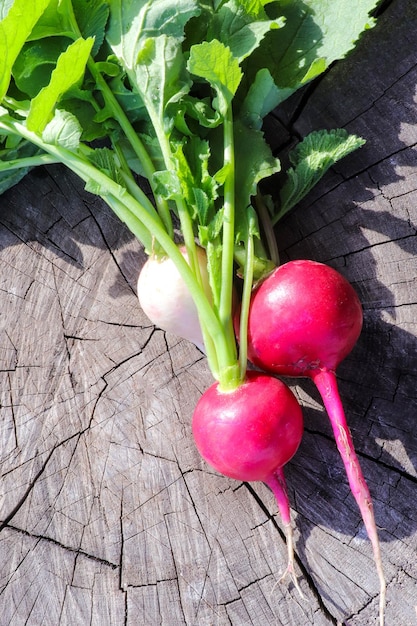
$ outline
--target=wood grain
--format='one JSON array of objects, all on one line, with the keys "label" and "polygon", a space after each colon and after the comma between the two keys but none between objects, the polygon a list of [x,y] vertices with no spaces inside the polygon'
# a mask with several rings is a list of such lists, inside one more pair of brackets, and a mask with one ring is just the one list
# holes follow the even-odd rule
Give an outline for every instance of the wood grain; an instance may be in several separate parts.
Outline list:
[{"label": "wood grain", "polygon": [[[16,626],[98,625],[103,626],[327,626],[343,622],[352,626],[377,624],[378,586],[370,549],[317,393],[309,381],[288,381],[303,403],[306,426],[305,439],[287,471],[296,537],[297,567],[305,600],[289,585],[277,583],[287,555],[274,497],[263,484],[246,485],[218,476],[203,463],[194,447],[189,426],[195,402],[212,380],[204,357],[195,347],[152,326],[141,311],[136,298],[137,273],[146,259],[142,249],[105,206],[83,190],[81,182],[58,166],[33,172],[0,199],[0,471],[0,624]],[[343,127],[366,138],[366,146],[331,170],[310,196],[282,223],[277,234],[283,259],[307,257],[331,264],[352,281],[364,305],[365,323],[360,341],[339,369],[340,387],[357,451],[373,495],[388,585],[387,626],[417,625],[417,439],[414,429],[417,412],[417,213],[417,92],[417,8],[414,0],[393,0],[350,56],[293,99],[268,122],[268,131],[277,149],[316,128]]]}]

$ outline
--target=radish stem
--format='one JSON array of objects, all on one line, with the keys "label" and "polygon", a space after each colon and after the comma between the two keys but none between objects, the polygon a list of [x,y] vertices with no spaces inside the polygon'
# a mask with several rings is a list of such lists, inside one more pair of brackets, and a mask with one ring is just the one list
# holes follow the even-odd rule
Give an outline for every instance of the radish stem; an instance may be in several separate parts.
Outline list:
[{"label": "radish stem", "polygon": [[252,290],[253,278],[253,267],[254,263],[253,258],[254,253],[253,236],[250,235],[246,243],[246,261],[242,295],[240,319],[239,326],[239,333],[240,339],[239,354],[240,372],[241,380],[244,380],[247,367],[247,333],[248,317],[250,305],[250,299]]},{"label": "radish stem", "polygon": [[243,381],[247,366],[242,367],[237,360],[237,350],[232,318],[233,290],[233,276],[235,225],[235,159],[233,125],[233,115],[231,106],[229,106],[224,121],[224,165],[229,167],[228,172],[224,185],[224,207],[221,276],[222,275],[220,296],[219,317],[223,330],[226,345],[229,352],[229,361],[231,365],[229,373],[220,384],[225,391],[235,388]]},{"label": "radish stem", "polygon": [[269,258],[277,267],[280,263],[279,252],[271,218],[264,200],[258,189],[257,195],[255,197],[255,205],[263,227],[265,237],[269,252]]},{"label": "radish stem", "polygon": [[17,160],[10,160],[5,163],[0,163],[0,172],[5,171],[26,168],[34,168],[34,167],[47,165],[61,163],[58,159],[48,154],[41,154],[28,157],[16,159]]}]

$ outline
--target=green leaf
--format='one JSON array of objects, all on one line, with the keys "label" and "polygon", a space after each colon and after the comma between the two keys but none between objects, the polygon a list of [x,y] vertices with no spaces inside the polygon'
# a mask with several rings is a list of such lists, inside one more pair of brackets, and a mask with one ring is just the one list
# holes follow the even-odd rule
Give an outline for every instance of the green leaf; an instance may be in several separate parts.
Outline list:
[{"label": "green leaf", "polygon": [[182,198],[182,190],[178,172],[173,170],[163,170],[155,172],[153,176],[154,182],[154,187],[157,194],[168,200],[176,200]]},{"label": "green leaf", "polygon": [[105,34],[105,29],[109,16],[109,8],[108,3],[102,0],[72,0],[74,12],[79,29],[84,39],[88,39],[90,37],[94,37],[94,44],[91,52],[92,56],[96,55],[103,42]]},{"label": "green leaf", "polygon": [[157,184],[156,191],[167,200],[184,200],[193,221],[197,226],[207,226],[215,214],[215,208],[214,203],[217,197],[217,182],[209,173],[208,169],[210,150],[208,142],[196,137],[190,137],[184,145],[179,144],[173,154],[173,163],[176,169],[160,171],[154,174],[154,179]]},{"label": "green leaf", "polygon": [[115,78],[120,76],[120,67],[114,61],[111,60],[107,61],[100,61],[96,62],[96,67],[99,72],[104,75]]},{"label": "green leaf", "polygon": [[209,223],[205,226],[201,225],[198,228],[198,233],[200,244],[205,247],[207,258],[207,266],[214,307],[218,310],[220,303],[222,283],[222,256],[223,248],[221,236],[224,220],[224,209],[220,208],[214,215]]},{"label": "green leaf", "polygon": [[258,49],[247,60],[246,72],[248,85],[252,83],[260,67],[268,68],[281,92],[276,96],[275,107],[295,91],[328,68],[331,63],[344,57],[354,46],[363,31],[373,26],[374,20],[369,17],[370,12],[379,4],[380,0],[352,0],[348,2],[331,0],[285,0],[271,5],[286,22],[285,27],[277,31],[271,31],[266,34]]},{"label": "green leaf", "polygon": [[184,54],[182,48],[185,26],[189,20],[200,13],[199,3],[195,0],[182,0],[180,4],[175,0],[142,0],[127,3],[120,0],[110,0],[110,19],[106,37],[115,55],[126,72],[133,94],[138,94],[146,110],[146,118],[151,121],[146,134],[158,140],[165,162],[164,169],[170,167],[169,158],[169,138],[174,127],[176,117],[181,106],[178,101],[188,92],[192,82],[186,71]]},{"label": "green leaf", "polygon": [[223,185],[226,181],[229,176],[233,175],[233,169],[230,163],[231,162],[225,162],[223,166],[215,172],[214,177],[216,181],[219,185]]},{"label": "green leaf", "polygon": [[89,153],[89,160],[110,178],[119,184],[124,187],[124,182],[122,177],[120,174],[120,169],[118,163],[116,163],[115,153],[110,148],[96,148]]},{"label": "green leaf", "polygon": [[29,172],[30,168],[22,168],[18,169],[0,171],[0,195],[12,187],[20,182],[26,175]]},{"label": "green leaf", "polygon": [[279,90],[267,68],[258,70],[254,83],[250,86],[241,105],[239,112],[239,118],[247,125],[255,129],[260,130],[263,124],[263,120],[270,111],[275,107],[275,103],[279,95]]},{"label": "green leaf", "polygon": [[245,210],[250,203],[251,197],[255,195],[257,191],[257,186],[260,181],[280,171],[280,161],[274,157],[269,146],[265,141],[263,133],[258,130],[249,128],[239,120],[235,120],[235,150],[237,166],[235,175],[236,201],[236,213],[241,210]]},{"label": "green leaf", "polygon": [[17,58],[13,66],[13,74],[14,80],[19,90],[33,98],[42,88],[48,84],[53,70],[61,53],[66,49],[71,42],[67,37],[59,36],[55,36],[28,42],[24,45]]},{"label": "green leaf", "polygon": [[145,41],[149,38],[155,38],[160,35],[164,35],[178,39],[182,41],[184,37],[184,26],[192,17],[200,13],[199,3],[195,0],[181,0],[180,4],[177,0],[139,0],[127,2],[123,0],[110,0],[110,20],[106,38],[115,54],[127,71],[135,70],[137,57],[141,50]]},{"label": "green leaf", "polygon": [[91,93],[83,90],[72,90],[72,89],[64,95],[60,102],[59,107],[72,114],[77,120],[81,127],[82,131],[81,140],[85,142],[90,142],[98,139],[102,139],[109,136],[112,128],[111,124],[96,122],[96,115],[97,113],[95,105],[86,97]]},{"label": "green leaf", "polygon": [[[146,120],[141,120],[139,138],[152,164],[152,169],[163,170],[172,169],[170,138],[176,122],[178,110],[182,106],[177,102],[189,91],[191,81],[185,67],[185,61],[182,49],[183,27],[183,14],[180,20],[176,13],[173,21],[176,25],[176,36],[163,34],[145,39],[130,67],[130,59],[119,56],[119,60],[127,73],[132,93],[138,95],[141,103],[139,110],[145,112]],[[124,37],[130,40],[133,31],[140,40],[142,32],[140,25],[131,23],[127,24],[118,24],[111,36],[115,37],[121,28],[120,36],[121,40],[113,40],[115,57],[124,53]],[[142,172],[156,184],[157,180],[153,178],[148,166],[143,166],[134,155],[133,160],[127,155],[129,165],[137,172]],[[171,221],[169,215],[165,215],[166,224]],[[171,30],[173,24],[168,24],[167,31]],[[166,207],[162,206],[162,211],[166,213]],[[145,23],[147,16],[143,15]],[[126,34],[122,31],[126,27]]]},{"label": "green leaf", "polygon": [[147,39],[137,57],[135,69],[136,78],[135,85],[145,104],[149,115],[155,125],[159,124],[163,128],[163,132],[168,136],[174,125],[174,118],[173,113],[176,108],[176,104],[189,90],[191,82],[185,70],[185,64],[179,39],[162,35],[154,38]]},{"label": "green leaf", "polygon": [[263,3],[256,0],[242,2],[242,0],[231,0],[224,4],[218,12],[214,14],[210,22],[206,37],[208,40],[217,39],[229,47],[234,57],[241,61],[251,54],[259,45],[264,36],[269,30],[280,28],[284,23],[283,19],[270,20],[263,9]]},{"label": "green leaf", "polygon": [[250,236],[260,239],[260,232],[257,213],[256,212],[252,205],[248,205],[245,210],[239,211],[236,216],[235,237],[235,243],[238,244],[242,242],[246,244]]},{"label": "green leaf", "polygon": [[76,117],[68,111],[57,109],[53,118],[46,126],[42,134],[42,138],[45,143],[59,145],[70,150],[74,150],[78,148],[80,142],[80,138],[82,133],[82,129]]},{"label": "green leaf", "polygon": [[212,108],[209,98],[197,98],[187,94],[178,106],[176,117],[177,119],[176,123],[181,123],[187,125],[187,130],[185,134],[189,134],[190,130],[185,120],[185,116],[188,116],[188,124],[193,120],[197,121],[199,126],[205,128],[214,128],[222,123],[222,116]]},{"label": "green leaf", "polygon": [[33,0],[28,11],[27,0],[15,0],[5,16],[0,23],[0,58],[2,61],[2,72],[0,76],[0,102],[8,90],[13,65],[20,51],[37,21],[42,14],[48,4],[49,0]]},{"label": "green leaf", "polygon": [[51,37],[64,36],[73,39],[77,39],[81,35],[85,40],[90,37],[94,37],[94,43],[91,54],[94,56],[100,48],[104,40],[106,24],[109,16],[109,7],[108,2],[101,0],[50,0],[48,5],[41,17],[35,25],[28,39],[32,41],[48,38],[51,43]]},{"label": "green leaf", "polygon": [[[218,185],[216,179],[209,174],[209,162],[211,154],[209,142],[194,136],[188,139],[184,146],[179,146],[174,155],[177,159],[178,167],[181,173],[181,177],[183,188],[183,194],[190,206],[192,207],[195,218],[199,224],[207,224],[212,218],[215,212],[214,203],[218,196]],[[184,179],[183,174],[188,168],[188,175]],[[186,196],[187,187],[192,192]]]},{"label": "green leaf", "polygon": [[363,139],[355,135],[349,135],[343,128],[329,131],[325,130],[311,132],[289,155],[292,166],[286,173],[287,178],[280,192],[280,209],[274,220],[274,224],[301,200],[317,183],[321,179],[331,166],[365,143]]},{"label": "green leaf", "polygon": [[266,15],[264,8],[266,4],[267,5],[271,3],[271,0],[240,0],[239,2],[240,6],[244,9],[247,14],[257,19],[265,17]]},{"label": "green leaf", "polygon": [[10,169],[8,169],[12,163],[14,165],[19,161],[40,154],[42,151],[37,147],[25,140],[17,141],[15,147],[10,147],[8,140],[8,138],[5,138],[5,143],[6,147],[2,150],[0,146],[0,196],[8,189],[15,185],[23,179],[26,174],[30,171],[31,167],[21,167]]},{"label": "green leaf", "polygon": [[206,247],[209,242],[215,242],[219,237],[221,233],[223,227],[224,215],[224,209],[222,208],[215,213],[210,222],[205,225],[200,225],[198,229],[199,233],[199,238],[202,245]]},{"label": "green leaf", "polygon": [[154,131],[161,144],[166,142],[174,126],[177,107],[177,103],[184,94],[188,92],[191,82],[186,72],[182,44],[184,37],[184,28],[189,19],[199,13],[200,9],[196,0],[183,0],[180,7],[176,0],[160,0],[146,1],[142,0],[128,3],[121,0],[110,0],[111,11],[107,39],[113,52],[126,72],[130,82],[133,94],[137,93],[146,107],[148,119],[152,120]]},{"label": "green leaf", "polygon": [[217,94],[217,99],[213,104],[222,115],[226,115],[228,109],[239,85],[242,77],[242,72],[239,66],[239,61],[233,55],[230,49],[218,40],[212,40],[209,42],[202,42],[191,47],[189,60],[187,66],[190,73],[209,82],[215,90]]},{"label": "green leaf", "polygon": [[53,115],[53,111],[57,103],[63,94],[80,80],[84,74],[86,65],[94,42],[92,38],[85,40],[80,38],[70,45],[59,57],[55,69],[53,70],[49,84],[40,91],[35,98],[32,99],[29,114],[27,120],[27,128],[35,132],[41,133]]},{"label": "green leaf", "polygon": [[[116,98],[131,122],[133,123],[139,121],[149,120],[149,117],[142,99],[138,92],[128,88],[125,83],[125,75],[118,75],[109,81],[109,85],[113,93]],[[112,110],[109,115],[113,115]]]}]

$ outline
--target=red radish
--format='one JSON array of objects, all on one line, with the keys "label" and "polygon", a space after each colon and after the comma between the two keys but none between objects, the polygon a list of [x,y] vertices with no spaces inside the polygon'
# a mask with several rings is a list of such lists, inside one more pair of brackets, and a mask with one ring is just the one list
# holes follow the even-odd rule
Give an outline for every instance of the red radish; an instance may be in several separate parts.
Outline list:
[{"label": "red radish", "polygon": [[344,463],[351,490],[358,504],[373,550],[380,583],[380,622],[382,626],[385,600],[385,584],[378,536],[371,497],[356,455],[340,398],[335,373],[337,367],[353,348],[361,331],[363,318],[361,305],[357,295],[350,283],[334,269],[326,265],[308,260],[299,260],[289,262],[277,268],[255,291],[251,300],[248,323],[248,354],[250,361],[265,371],[284,376],[306,376],[312,379],[320,392],[331,422],[338,448]]},{"label": "red radish", "polygon": [[[155,256],[149,256],[139,275],[137,287],[138,298],[142,309],[153,324],[161,329],[186,339],[195,344],[204,353],[204,343],[197,310],[195,303],[174,262],[168,257],[159,258]],[[197,255],[202,281],[207,295],[210,294],[206,254],[203,248],[197,246]],[[188,257],[185,246],[180,246],[180,250],[188,263]]]},{"label": "red radish", "polygon": [[255,372],[248,371],[245,382],[232,391],[222,392],[218,383],[213,384],[201,397],[194,411],[192,426],[196,446],[204,459],[219,472],[229,477],[243,481],[261,481],[267,484],[275,495],[286,534],[288,555],[288,563],[284,575],[290,573],[297,588],[301,593],[294,572],[293,542],[289,503],[283,469],[284,465],[293,457],[301,441],[303,430],[303,421],[301,408],[291,390],[282,382],[276,378]]}]

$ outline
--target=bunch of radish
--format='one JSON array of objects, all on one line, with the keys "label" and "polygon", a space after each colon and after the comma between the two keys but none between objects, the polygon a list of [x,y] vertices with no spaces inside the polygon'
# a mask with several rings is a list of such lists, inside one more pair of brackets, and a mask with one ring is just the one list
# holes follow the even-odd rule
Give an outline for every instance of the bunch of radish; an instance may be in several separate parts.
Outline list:
[{"label": "bunch of radish", "polygon": [[[341,129],[310,132],[288,155],[291,164],[274,199],[261,197],[261,183],[282,169],[262,131],[263,119],[289,96],[347,53],[362,32],[374,24],[370,14],[379,0],[360,0],[353,21],[349,4],[342,0],[327,2],[324,10],[320,0],[299,3],[258,0],[188,0],[181,5],[177,0],[96,0],[36,1],[28,14],[26,0],[9,0],[0,12],[0,192],[17,183],[32,167],[62,162],[84,182],[88,191],[102,199],[140,241],[149,257],[138,279],[138,295],[143,309],[155,325],[194,342],[205,354],[214,382],[195,407],[192,429],[196,444],[204,459],[225,476],[244,481],[263,481],[274,491],[289,545],[287,569],[296,585],[290,512],[283,467],[297,451],[303,432],[302,411],[293,393],[277,376],[310,376],[322,395],[351,486],[373,547],[381,588],[380,624],[383,624],[385,585],[371,499],[356,456],[337,388],[335,370],[357,341],[362,325],[361,306],[351,286],[333,269],[310,261],[296,261],[280,266],[273,226],[310,191],[331,165],[363,144],[363,140]],[[145,178],[149,187],[149,195],[142,189]],[[263,373],[247,368],[249,361]]]}]

